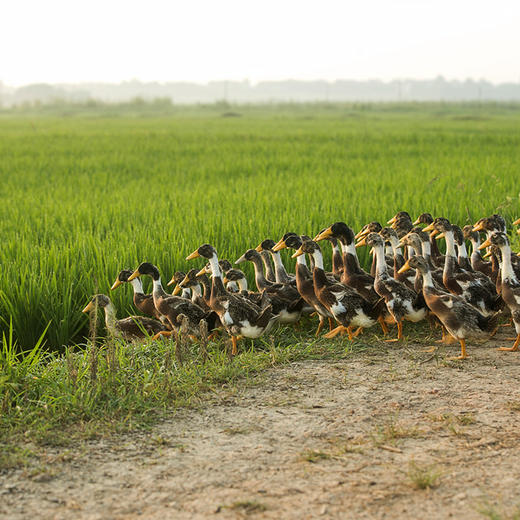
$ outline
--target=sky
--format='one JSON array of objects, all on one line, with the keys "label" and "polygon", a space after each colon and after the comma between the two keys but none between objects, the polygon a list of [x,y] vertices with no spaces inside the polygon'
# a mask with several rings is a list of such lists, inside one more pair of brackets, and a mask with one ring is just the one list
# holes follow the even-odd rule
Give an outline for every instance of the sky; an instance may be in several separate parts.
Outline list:
[{"label": "sky", "polygon": [[191,81],[203,83],[213,80],[249,80],[254,83],[265,80],[303,79],[425,79],[442,75],[448,79],[486,79],[495,83],[520,80],[520,0],[314,0],[181,0],[1,0],[0,5],[0,82],[12,86],[34,83],[120,82],[135,79],[143,81]]}]

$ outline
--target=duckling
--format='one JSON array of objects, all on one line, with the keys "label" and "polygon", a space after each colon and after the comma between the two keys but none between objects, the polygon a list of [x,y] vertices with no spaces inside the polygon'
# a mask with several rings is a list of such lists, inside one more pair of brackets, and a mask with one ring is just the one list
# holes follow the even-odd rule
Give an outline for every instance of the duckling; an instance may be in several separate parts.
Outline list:
[{"label": "duckling", "polygon": [[384,298],[387,308],[397,324],[398,332],[397,339],[386,341],[398,341],[402,339],[402,335],[403,327],[402,323],[404,319],[414,322],[417,322],[425,318],[427,314],[427,308],[422,297],[415,292],[407,288],[406,285],[396,280],[389,275],[387,271],[387,267],[384,257],[384,242],[381,236],[375,233],[369,233],[357,246],[367,245],[373,248],[377,263],[376,278],[375,276],[374,287],[379,296]]},{"label": "duckling", "polygon": [[115,290],[119,286],[124,283],[130,283],[132,286],[134,291],[133,302],[136,308],[145,315],[161,320],[162,316],[155,307],[153,301],[153,294],[144,294],[142,283],[139,279],[134,279],[129,282],[129,278],[132,274],[132,270],[125,269],[120,271],[114,283],[111,287],[111,290]]},{"label": "duckling", "polygon": [[443,272],[443,282],[446,289],[450,292],[460,296],[486,316],[490,315],[500,309],[501,305],[500,297],[486,289],[479,280],[466,271],[460,269],[456,272],[455,268],[456,262],[455,242],[453,230],[449,221],[444,218],[436,218],[432,224],[423,229],[426,231],[434,231],[439,234],[436,238],[444,237],[446,241],[446,247],[445,264]]},{"label": "duckling", "polygon": [[292,257],[296,258],[306,253],[314,257],[313,281],[315,293],[321,303],[333,316],[338,323],[337,327],[324,336],[329,339],[340,333],[347,332],[351,341],[357,335],[352,331],[352,327],[366,328],[375,325],[381,319],[379,309],[367,301],[351,288],[341,283],[329,279],[324,271],[322,254],[318,244],[311,240],[305,240]]},{"label": "duckling", "polygon": [[270,253],[275,267],[275,279],[277,283],[281,283],[286,284],[290,283],[295,285],[295,276],[288,274],[283,263],[279,252],[272,250],[276,243],[270,239],[265,239],[258,247],[257,245],[256,251],[260,253],[266,251]]},{"label": "duckling", "polygon": [[132,316],[119,320],[116,319],[116,309],[108,296],[101,294],[96,294],[82,311],[84,313],[93,311],[98,307],[103,308],[105,312],[105,321],[107,329],[112,336],[130,340],[144,338],[148,335],[151,336],[163,331],[167,331],[167,329],[163,324],[156,320],[151,318],[140,316]]},{"label": "duckling", "polygon": [[[214,312],[207,313],[199,306],[184,298],[167,294],[162,287],[161,278],[157,267],[150,263],[146,262],[140,264],[140,265],[129,278],[129,281],[143,275],[148,275],[152,277],[153,281],[153,298],[155,307],[162,315],[166,317],[172,329],[177,330],[181,324],[178,318],[180,314],[184,314],[188,318],[189,330],[189,334],[195,336],[200,335],[200,321],[204,319],[208,325],[208,331],[212,331],[217,324],[217,317]],[[171,336],[173,332],[171,331],[158,332],[158,335]]]},{"label": "duckling", "polygon": [[452,336],[459,341],[461,348],[461,355],[451,359],[467,359],[466,344],[466,339],[476,338],[487,339],[496,332],[498,321],[498,313],[488,316],[484,316],[474,307],[466,302],[466,300],[456,295],[437,289],[434,285],[430,269],[424,258],[417,256],[412,256],[400,270],[404,271],[413,268],[420,271],[423,279],[423,294],[427,305],[431,312],[436,315],[439,320]]},{"label": "duckling", "polygon": [[226,291],[223,283],[221,270],[218,261],[217,253],[214,247],[209,244],[204,244],[187,257],[187,261],[201,256],[209,260],[212,272],[211,296],[209,304],[211,309],[216,312],[223,326],[231,337],[233,346],[232,354],[236,356],[238,337],[256,338],[267,332],[277,320],[277,316],[273,316],[271,312],[272,308],[270,304],[259,307],[238,294],[231,294]]},{"label": "duckling", "polygon": [[520,342],[520,283],[513,269],[511,261],[511,251],[508,236],[502,232],[495,232],[479,247],[482,249],[489,246],[499,247],[502,259],[501,266],[501,277],[500,281],[501,289],[501,296],[510,311],[517,335],[516,339],[512,347],[500,347],[499,350],[508,351],[515,351],[519,350]]},{"label": "duckling", "polygon": [[[320,301],[315,293],[313,279],[312,275],[307,266],[305,259],[305,255],[300,255],[297,257],[296,270],[296,286],[299,293],[309,307],[318,314],[319,320],[319,324],[315,334],[317,337],[323,328],[328,319],[331,332],[333,328],[332,314]],[[278,251],[287,248],[298,250],[302,244],[302,239],[294,233],[286,233],[282,238],[272,249]]]}]

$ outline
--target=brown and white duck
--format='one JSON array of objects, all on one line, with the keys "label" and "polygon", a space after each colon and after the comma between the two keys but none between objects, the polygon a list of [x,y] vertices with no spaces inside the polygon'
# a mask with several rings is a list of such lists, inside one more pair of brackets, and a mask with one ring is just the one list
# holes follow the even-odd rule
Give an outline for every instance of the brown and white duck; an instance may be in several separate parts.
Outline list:
[{"label": "brown and white duck", "polygon": [[[168,321],[172,329],[177,330],[180,326],[179,315],[182,314],[188,318],[189,334],[195,336],[200,336],[200,320],[206,320],[208,327],[208,331],[212,331],[218,323],[217,316],[212,312],[207,312],[197,305],[186,299],[181,297],[167,294],[164,290],[162,286],[160,274],[156,266],[148,262],[142,262],[130,277],[128,281],[144,275],[150,276],[153,280],[153,293],[154,304],[156,308]],[[168,336],[172,335],[172,331],[164,332],[158,334]]]},{"label": "brown and white duck", "polygon": [[314,259],[313,279],[314,291],[320,302],[334,317],[339,325],[324,337],[331,338],[341,333],[347,332],[350,340],[356,336],[351,327],[365,328],[373,326],[381,319],[379,309],[360,296],[356,291],[342,283],[330,280],[325,273],[321,251],[318,244],[311,240],[304,240],[298,250],[294,253],[293,257],[298,257],[304,254],[312,255]]},{"label": "brown and white duck", "polygon": [[512,347],[502,347],[498,350],[515,351],[519,350],[520,344],[520,283],[511,263],[511,250],[508,237],[504,232],[494,232],[480,247],[482,249],[489,246],[499,247],[502,259],[500,268],[501,274],[500,284],[501,288],[500,292],[501,296],[511,313],[517,336],[515,341]]},{"label": "brown and white duck", "polygon": [[115,281],[111,287],[112,291],[124,283],[129,283],[132,285],[134,293],[133,298],[133,302],[136,308],[145,315],[161,320],[162,316],[155,307],[152,294],[144,294],[143,287],[141,281],[137,278],[129,281],[129,277],[133,274],[133,270],[124,269],[120,271]]},{"label": "brown and white duck", "polygon": [[425,301],[430,311],[434,314],[453,337],[459,341],[461,348],[461,355],[451,359],[467,359],[466,344],[466,339],[487,339],[496,332],[498,321],[498,313],[488,316],[484,316],[473,306],[467,303],[465,299],[454,294],[443,291],[435,287],[428,264],[422,257],[412,256],[400,270],[412,268],[420,271],[423,279],[423,293]]},{"label": "brown and white duck", "polygon": [[238,294],[232,294],[227,292],[223,284],[222,273],[215,248],[209,244],[204,244],[187,257],[187,261],[201,256],[209,260],[212,274],[211,294],[209,304],[210,308],[218,315],[223,326],[231,337],[233,346],[232,355],[237,354],[237,342],[239,337],[257,338],[268,331],[278,319],[271,313],[272,308],[270,304],[259,307]]},{"label": "brown and white duck", "polygon": [[[318,336],[328,320],[331,331],[333,328],[333,314],[321,303],[316,294],[314,288],[313,276],[306,264],[305,255],[298,255],[296,262],[296,287],[300,295],[306,303],[309,308],[317,313],[319,318],[319,324],[315,334]],[[286,248],[297,250],[302,246],[302,238],[294,233],[286,233],[273,248],[276,252]]]},{"label": "brown and white duck", "polygon": [[397,339],[388,341],[398,341],[402,339],[403,326],[402,324],[404,320],[416,322],[426,318],[428,311],[423,298],[414,291],[409,289],[405,284],[398,281],[387,273],[387,265],[384,256],[384,242],[381,236],[374,233],[370,233],[358,243],[358,246],[366,245],[372,248],[376,257],[377,266],[374,287],[378,295],[384,299],[387,308],[397,324],[398,334]]}]

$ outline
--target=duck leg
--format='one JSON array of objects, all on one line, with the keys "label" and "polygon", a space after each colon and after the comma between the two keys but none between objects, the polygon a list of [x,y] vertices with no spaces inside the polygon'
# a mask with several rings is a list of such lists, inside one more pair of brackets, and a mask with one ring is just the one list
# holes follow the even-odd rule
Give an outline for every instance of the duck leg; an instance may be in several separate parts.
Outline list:
[{"label": "duck leg", "polygon": [[401,340],[403,336],[403,326],[402,321],[398,321],[397,324],[398,334],[397,338],[386,340],[384,341],[387,342],[397,342]]},{"label": "duck leg", "polygon": [[448,345],[455,343],[457,340],[450,334],[448,334],[446,329],[442,324],[442,337],[440,340],[436,340],[436,343],[440,343]]},{"label": "duck leg", "polygon": [[232,342],[232,350],[231,354],[234,356],[237,355],[237,344],[238,340],[236,336],[231,336]]},{"label": "duck leg", "polygon": [[315,334],[316,338],[320,333],[324,326],[325,322],[325,318],[321,315],[319,315],[319,324]]},{"label": "duck leg", "polygon": [[329,324],[329,329],[331,332],[334,328],[334,321],[331,316],[330,318],[329,316],[328,320]]},{"label": "duck leg", "polygon": [[519,350],[520,342],[520,332],[517,336],[515,341],[512,347],[501,347],[497,349],[500,351],[508,351],[510,352]]},{"label": "duck leg", "polygon": [[456,357],[451,357],[447,359],[451,360],[460,360],[465,359],[468,357],[466,352],[466,348],[465,339],[461,339],[459,340],[461,347],[461,355]]},{"label": "duck leg", "polygon": [[378,321],[385,336],[388,334],[388,327],[383,317],[384,316],[379,316],[377,320]]},{"label": "duck leg", "polygon": [[[335,337],[336,336],[341,333],[349,332],[347,327],[343,326],[344,325],[339,325],[331,331],[324,335],[324,338],[330,339]],[[350,338],[351,333],[350,331],[349,336]]]}]

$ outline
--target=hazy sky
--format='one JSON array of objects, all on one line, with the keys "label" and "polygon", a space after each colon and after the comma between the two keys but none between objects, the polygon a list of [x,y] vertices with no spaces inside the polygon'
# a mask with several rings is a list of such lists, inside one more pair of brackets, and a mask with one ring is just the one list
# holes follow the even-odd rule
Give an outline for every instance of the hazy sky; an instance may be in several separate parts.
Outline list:
[{"label": "hazy sky", "polygon": [[520,0],[314,0],[182,0],[1,0],[0,5],[0,81],[12,85],[40,82],[122,81],[134,78],[146,81],[205,81],[225,79],[258,81],[272,79],[305,79],[430,78],[440,74],[450,79],[485,78],[494,82],[520,81]]}]

